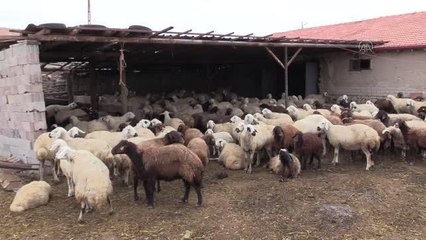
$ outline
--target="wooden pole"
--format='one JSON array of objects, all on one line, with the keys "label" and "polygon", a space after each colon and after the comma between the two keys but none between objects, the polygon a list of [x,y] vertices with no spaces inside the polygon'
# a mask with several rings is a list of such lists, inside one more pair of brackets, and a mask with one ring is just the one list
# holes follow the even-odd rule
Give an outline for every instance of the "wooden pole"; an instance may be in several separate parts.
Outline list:
[{"label": "wooden pole", "polygon": [[285,101],[286,109],[288,106],[288,97],[289,99],[288,90],[288,48],[286,47],[284,47],[284,62],[285,70],[284,68],[285,74],[285,90],[286,96]]},{"label": "wooden pole", "polygon": [[272,50],[271,50],[267,47],[264,48],[267,50],[267,51],[274,59],[285,71],[286,67],[278,57],[274,54]]},{"label": "wooden pole", "polygon": [[119,67],[119,75],[120,79],[119,80],[121,101],[122,105],[122,114],[125,114],[128,110],[128,89],[126,85],[126,74],[125,67],[124,52],[123,45],[120,50]]},{"label": "wooden pole", "polygon": [[67,91],[68,99],[68,103],[70,103],[74,101],[73,90],[74,71],[69,71],[69,74],[67,80]]},{"label": "wooden pole", "polygon": [[90,78],[89,93],[90,91],[91,101],[91,105],[93,108],[98,110],[98,106],[97,91],[97,83],[95,67],[93,63],[90,63],[89,70],[90,68],[90,75],[89,73]]}]

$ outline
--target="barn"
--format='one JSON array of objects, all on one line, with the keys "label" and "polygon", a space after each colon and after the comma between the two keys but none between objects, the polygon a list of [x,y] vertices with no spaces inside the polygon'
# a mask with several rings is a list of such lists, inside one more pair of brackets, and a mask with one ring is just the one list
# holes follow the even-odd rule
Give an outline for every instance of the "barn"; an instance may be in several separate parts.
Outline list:
[{"label": "barn", "polygon": [[[175,32],[172,26],[155,32],[143,26],[132,26],[127,29],[108,28],[100,25],[86,25],[74,27],[68,27],[63,24],[31,24],[22,30],[12,30],[3,35],[0,47],[0,107],[2,114],[0,118],[0,155],[6,156],[15,155],[26,163],[36,163],[32,147],[33,142],[37,136],[46,130],[45,106],[52,103],[65,103],[77,100],[98,107],[98,97],[105,94],[112,95],[117,92],[122,92],[121,96],[125,96],[114,111],[123,113],[129,110],[127,103],[128,92],[138,95],[153,93],[170,92],[176,89],[208,93],[218,89],[229,89],[242,96],[253,97],[264,97],[268,92],[279,98],[283,92],[296,95],[318,93],[318,68],[312,57],[318,54],[340,52],[344,49],[351,49],[356,52],[361,41],[353,40],[307,39],[282,36],[253,36],[253,34],[239,35],[233,33],[217,34],[212,31],[204,33],[195,33],[191,31]],[[375,41],[373,45],[381,45],[382,41]]]},{"label": "barn", "polygon": [[363,41],[368,46],[371,40],[387,41],[384,45],[377,46],[373,49],[365,48],[366,54],[360,54],[356,51],[347,50],[339,52],[319,54],[315,58],[319,65],[320,91],[326,91],[332,95],[338,95],[345,94],[355,96],[365,96],[376,97],[401,92],[408,96],[412,94],[426,96],[426,50],[426,11],[408,14],[396,15],[340,24],[302,29],[273,34],[277,37],[284,36],[289,37],[335,39],[357,39]]}]

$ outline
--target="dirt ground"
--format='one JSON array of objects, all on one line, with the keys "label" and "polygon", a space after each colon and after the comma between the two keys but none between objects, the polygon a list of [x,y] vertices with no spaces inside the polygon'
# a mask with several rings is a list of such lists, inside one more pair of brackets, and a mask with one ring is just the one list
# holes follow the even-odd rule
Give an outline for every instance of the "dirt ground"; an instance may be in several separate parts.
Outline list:
[{"label": "dirt ground", "polygon": [[[185,205],[179,202],[183,194],[183,183],[176,181],[162,184],[162,192],[155,195],[156,206],[153,210],[146,207],[142,187],[138,188],[142,199],[137,202],[133,200],[132,188],[125,188],[115,181],[112,201],[116,212],[109,217],[107,208],[86,215],[86,224],[76,224],[79,208],[74,198],[68,198],[66,182],[63,178],[61,183],[53,186],[53,195],[48,205],[19,214],[9,212],[9,206],[13,199],[14,193],[0,191],[0,239],[180,239],[185,236],[194,239],[426,239],[426,163],[418,160],[415,166],[410,166],[399,160],[396,155],[373,155],[377,163],[372,171],[365,171],[365,161],[360,159],[351,162],[348,154],[341,154],[341,164],[335,167],[330,165],[330,154],[323,161],[323,168],[319,170],[309,170],[302,172],[299,178],[285,182],[279,182],[279,177],[269,173],[266,169],[258,168],[250,176],[241,171],[228,171],[230,177],[220,180],[214,176],[223,168],[214,161],[209,164],[206,172],[203,191],[205,203],[201,208],[195,207],[196,197],[195,192],[191,191],[189,203]],[[52,184],[52,177],[47,179]]]}]

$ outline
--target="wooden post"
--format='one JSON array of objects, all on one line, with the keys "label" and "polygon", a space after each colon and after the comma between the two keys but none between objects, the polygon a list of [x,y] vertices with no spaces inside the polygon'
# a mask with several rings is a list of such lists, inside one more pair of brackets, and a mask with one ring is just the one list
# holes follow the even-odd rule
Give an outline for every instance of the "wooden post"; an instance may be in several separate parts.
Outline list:
[{"label": "wooden post", "polygon": [[288,90],[288,49],[286,46],[284,49],[284,62],[285,70],[284,68],[285,74],[285,90],[286,96],[285,101],[286,109],[288,106],[288,97],[289,99]]},{"label": "wooden post", "polygon": [[74,101],[73,90],[74,73],[74,71],[69,71],[69,74],[67,80],[67,91],[68,99],[68,103],[70,103]]},{"label": "wooden post", "polygon": [[96,72],[95,67],[93,63],[90,63],[89,70],[90,68],[90,72],[89,76],[90,76],[89,90],[91,98],[91,105],[94,109],[98,110],[100,108],[98,108],[97,89],[97,85]]},{"label": "wooden post", "polygon": [[128,89],[126,85],[126,76],[124,55],[124,51],[123,46],[120,50],[119,69],[119,73],[120,77],[119,82],[120,88],[120,92],[122,107],[122,114],[125,114],[128,110]]}]

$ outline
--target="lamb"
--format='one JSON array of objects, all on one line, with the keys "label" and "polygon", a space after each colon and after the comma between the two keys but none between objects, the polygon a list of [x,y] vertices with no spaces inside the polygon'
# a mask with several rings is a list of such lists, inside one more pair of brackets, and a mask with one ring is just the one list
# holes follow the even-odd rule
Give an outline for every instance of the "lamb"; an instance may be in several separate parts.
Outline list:
[{"label": "lamb", "polygon": [[35,208],[48,203],[50,197],[51,191],[51,186],[44,181],[32,181],[32,182],[21,187],[17,192],[15,196],[13,201],[10,206],[10,211],[15,212],[22,212],[28,209]]},{"label": "lamb", "polygon": [[367,103],[365,104],[358,104],[354,101],[350,103],[350,109],[354,112],[359,112],[366,111],[370,113],[371,115],[375,115],[379,110],[371,101],[367,101]]},{"label": "lamb", "polygon": [[273,119],[269,119],[265,118],[262,114],[258,113],[255,113],[254,116],[257,120],[263,122],[263,123],[275,126],[280,126],[291,125],[294,123],[292,119],[290,118],[287,119],[283,118]]},{"label": "lamb", "polygon": [[185,124],[181,119],[177,118],[172,118],[170,117],[170,113],[167,111],[165,111],[161,114],[164,115],[164,125],[174,127],[172,128],[177,129],[181,124]]},{"label": "lamb", "polygon": [[64,147],[55,155],[59,159],[65,159],[70,162],[72,173],[72,179],[75,186],[75,198],[81,204],[80,213],[78,219],[78,223],[83,223],[83,212],[88,209],[94,208],[95,209],[100,209],[107,201],[110,207],[109,214],[113,213],[112,203],[110,197],[112,195],[113,189],[111,181],[109,177],[109,170],[103,162],[90,152],[85,150],[75,150],[68,147]]},{"label": "lamb", "polygon": [[54,166],[56,165],[55,158],[55,153],[50,150],[53,141],[54,140],[49,137],[49,133],[43,133],[35,140],[34,145],[34,150],[36,158],[40,163],[39,169],[40,181],[44,181],[44,175],[45,161],[49,161],[52,163],[53,169],[53,173],[54,181],[60,182],[56,172],[56,168]]},{"label": "lamb", "polygon": [[392,104],[397,113],[410,113],[410,106],[407,106],[407,100],[409,100],[409,98],[398,98],[392,95],[388,95],[386,99],[389,100]]},{"label": "lamb", "polygon": [[317,168],[320,169],[321,167],[321,157],[323,148],[322,145],[322,139],[316,134],[310,133],[306,133],[304,134],[300,132],[298,132],[293,138],[294,148],[294,152],[302,161],[302,169],[306,169],[306,162],[307,158],[310,158],[310,166],[312,163],[314,158],[316,158],[318,162]]},{"label": "lamb", "polygon": [[387,127],[392,126],[400,120],[403,121],[417,120],[421,120],[421,119],[413,115],[409,114],[389,114],[382,110],[381,110],[376,114],[375,118],[378,119],[387,126]]},{"label": "lamb", "polygon": [[107,123],[109,130],[113,131],[117,131],[119,128],[120,124],[124,123],[128,123],[133,119],[135,118],[135,114],[131,112],[128,112],[123,115],[118,117],[115,117],[108,115],[100,119]]},{"label": "lamb", "polygon": [[49,132],[49,137],[55,139],[62,139],[66,141],[69,146],[74,149],[81,150],[86,150],[92,153],[97,157],[103,161],[108,167],[108,168],[113,169],[114,163],[114,158],[111,153],[111,148],[106,141],[99,139],[74,138],[69,137],[65,129],[59,127]]},{"label": "lamb", "polygon": [[309,113],[309,112],[303,109],[297,108],[294,106],[289,106],[287,109],[288,112],[290,116],[297,120],[300,120],[312,114]]},{"label": "lamb", "polygon": [[218,138],[216,141],[216,146],[219,150],[219,155],[218,162],[224,165],[225,168],[233,170],[237,170],[244,169],[246,160],[245,159],[246,156],[244,150],[238,144],[227,142],[225,140]]},{"label": "lamb", "polygon": [[246,154],[246,165],[245,170],[248,174],[252,172],[252,165],[254,154],[257,153],[257,157],[256,166],[260,166],[260,156],[259,151],[264,148],[265,148],[269,157],[273,156],[272,155],[272,149],[274,141],[274,137],[273,137],[272,133],[274,126],[268,125],[262,125],[254,126],[250,124],[246,125],[243,125],[243,129],[239,128],[238,127],[238,131],[241,132],[240,139],[240,144]]},{"label": "lamb", "polygon": [[310,113],[311,114],[312,114],[316,111],[320,113],[320,114],[324,116],[329,115],[332,113],[329,110],[325,109],[314,109],[308,104],[304,104],[303,107],[303,109]]},{"label": "lamb", "polygon": [[90,133],[96,131],[100,131],[109,130],[107,123],[101,120],[84,121],[80,121],[76,116],[71,116],[69,119],[72,126],[76,127],[87,133]]},{"label": "lamb", "polygon": [[337,165],[338,161],[339,149],[342,148],[346,150],[352,151],[357,150],[362,150],[366,157],[367,163],[366,170],[370,170],[368,169],[375,164],[371,159],[371,151],[373,150],[377,151],[380,146],[380,138],[378,134],[375,130],[368,126],[361,124],[355,124],[347,126],[333,125],[329,122],[323,119],[318,125],[318,131],[326,135],[330,143],[334,148],[334,155],[332,163]]},{"label": "lamb", "polygon": [[231,134],[227,132],[218,132],[214,133],[212,129],[208,129],[205,133],[205,135],[212,135],[216,141],[216,139],[222,139],[227,142],[230,143],[235,143],[235,141]]},{"label": "lamb", "polygon": [[[418,129],[407,126],[407,122],[399,120],[397,123],[397,125],[400,129],[406,143],[409,147],[415,150],[417,150],[422,152],[423,159],[426,159],[426,129],[424,128]],[[414,164],[414,160],[410,162],[410,165]]]},{"label": "lamb", "polygon": [[279,149],[284,148],[291,150],[294,148],[293,139],[293,138],[296,134],[300,132],[298,129],[291,125],[287,125],[283,127],[283,128],[279,126],[274,127],[273,132],[275,149]]},{"label": "lamb", "polygon": [[206,167],[209,161],[209,156],[210,154],[209,147],[213,147],[215,144],[214,137],[211,135],[206,135],[204,136],[191,139],[187,145],[188,149],[189,149],[197,155],[203,164],[204,167]]},{"label": "lamb", "polygon": [[[280,181],[284,181],[287,178],[295,178],[300,174],[301,170],[300,162],[298,158],[289,153],[287,149],[281,149],[279,152],[279,159],[282,165],[282,177]],[[286,177],[286,173],[287,171],[287,175]]]},{"label": "lamb", "polygon": [[175,144],[170,145],[157,148],[153,148],[142,150],[136,145],[126,140],[124,140],[112,149],[113,154],[127,154],[132,161],[134,176],[134,197],[135,201],[139,199],[137,191],[138,183],[139,179],[143,181],[146,195],[148,202],[148,207],[152,208],[154,205],[154,192],[156,180],[163,180],[170,181],[178,179],[182,179],[185,187],[185,192],[182,200],[185,204],[188,200],[191,185],[195,190],[198,197],[197,206],[201,206],[202,202],[202,197],[201,190],[204,168],[200,159],[191,151],[183,145]]},{"label": "lamb", "polygon": [[51,118],[55,116],[55,114],[61,111],[68,111],[77,108],[77,104],[74,102],[71,103],[67,105],[50,105],[46,106],[46,118]]},{"label": "lamb", "polygon": [[180,124],[178,128],[178,132],[182,133],[185,141],[184,144],[186,147],[190,141],[195,138],[199,138],[204,136],[201,131],[195,128],[190,128],[184,124]]},{"label": "lamb", "polygon": [[399,127],[394,126],[390,126],[390,127],[385,128],[382,132],[383,135],[389,139],[392,139],[393,141],[394,147],[401,150],[401,159],[404,160],[406,159],[406,152],[409,148],[404,139],[404,137]]}]

